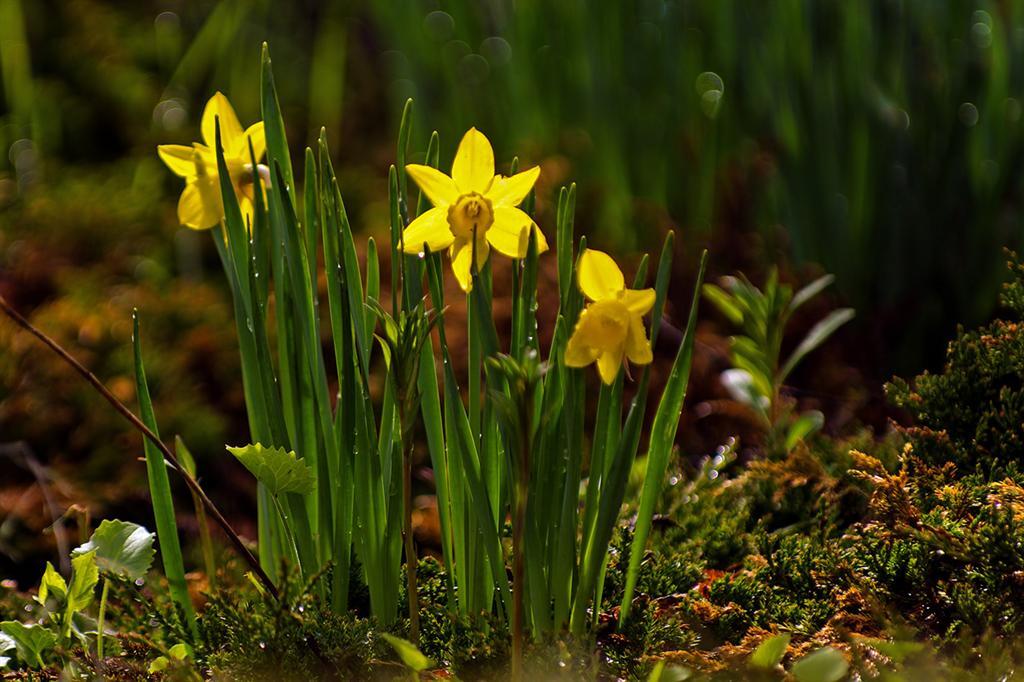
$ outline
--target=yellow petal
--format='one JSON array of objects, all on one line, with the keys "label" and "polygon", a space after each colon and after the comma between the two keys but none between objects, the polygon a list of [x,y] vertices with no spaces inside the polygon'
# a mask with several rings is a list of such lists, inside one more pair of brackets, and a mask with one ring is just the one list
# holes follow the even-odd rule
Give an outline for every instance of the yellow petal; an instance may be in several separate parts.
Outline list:
[{"label": "yellow petal", "polygon": [[649,364],[653,358],[652,350],[649,342],[640,315],[632,315],[630,321],[625,350],[627,358],[632,362],[638,365],[642,365]]},{"label": "yellow petal", "polygon": [[222,145],[226,153],[230,150],[234,150],[243,134],[241,125],[233,108],[225,96],[217,91],[206,104],[201,121],[201,131],[203,140],[211,149],[215,149],[215,138],[216,120],[219,119]]},{"label": "yellow petal", "polygon": [[[493,209],[494,222],[486,232],[486,239],[495,249],[504,255],[514,258],[522,259],[526,257],[529,243],[529,228],[537,226],[526,213],[517,208],[509,206],[497,206]],[[538,253],[542,253],[548,249],[548,245],[539,227],[536,232]]]},{"label": "yellow petal", "polygon": [[413,220],[403,233],[404,252],[408,254],[417,254],[423,251],[424,242],[430,249],[435,254],[452,245],[454,238],[447,222],[447,209],[442,207],[435,207],[428,210]]},{"label": "yellow petal", "polygon": [[586,341],[586,333],[580,328],[584,318],[588,312],[584,310],[578,323],[574,331],[567,344],[563,358],[564,364],[569,367],[584,367],[592,363],[598,356],[599,350],[589,345]]},{"label": "yellow petal", "polygon": [[196,175],[194,155],[195,153],[193,147],[182,145],[158,145],[158,155],[171,171],[182,177],[191,177]]},{"label": "yellow petal", "polygon": [[477,192],[483,195],[487,192],[494,177],[494,157],[491,145],[487,138],[475,128],[471,128],[464,136],[460,143],[455,156],[452,169],[452,176],[461,193]]},{"label": "yellow petal", "polygon": [[624,275],[610,256],[603,252],[587,248],[581,255],[577,270],[577,276],[579,287],[588,298],[594,301],[616,297],[625,287]]},{"label": "yellow petal", "polygon": [[524,200],[533,187],[540,174],[540,167],[535,167],[510,177],[496,176],[486,196],[490,199],[495,206],[517,206]]},{"label": "yellow petal", "polygon": [[641,290],[627,289],[622,292],[621,296],[621,300],[626,307],[633,313],[640,315],[646,314],[653,307],[656,297],[655,289],[649,288]]},{"label": "yellow petal", "polygon": [[613,351],[604,351],[597,359],[597,364],[599,375],[604,383],[610,385],[614,382],[622,365],[623,351],[621,349]]},{"label": "yellow petal", "polygon": [[[474,249],[470,240],[455,240],[449,251],[453,272],[461,288],[468,293],[472,288],[472,269],[474,254]],[[475,249],[476,267],[478,271],[482,268],[488,257],[489,249],[485,240],[477,240]]]},{"label": "yellow petal", "polygon": [[460,193],[453,179],[434,168],[429,166],[410,164],[406,166],[406,171],[435,207],[445,207],[456,202]]},{"label": "yellow petal", "polygon": [[251,140],[253,154],[257,162],[260,162],[266,151],[265,124],[261,121],[254,124],[247,129],[235,142],[235,146],[232,148],[225,147],[226,155],[238,160],[245,164],[251,163],[251,159],[249,145]]},{"label": "yellow petal", "polygon": [[180,223],[194,229],[207,229],[216,226],[219,222],[223,212],[221,207],[220,196],[214,185],[215,180],[207,178],[188,183],[180,197],[177,210]]}]

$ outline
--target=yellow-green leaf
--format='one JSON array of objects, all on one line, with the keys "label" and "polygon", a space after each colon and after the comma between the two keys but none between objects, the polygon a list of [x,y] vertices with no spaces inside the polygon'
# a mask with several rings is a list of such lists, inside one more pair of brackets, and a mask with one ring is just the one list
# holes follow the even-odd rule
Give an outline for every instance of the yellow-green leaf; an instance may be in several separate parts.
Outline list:
[{"label": "yellow-green leaf", "polygon": [[308,494],[312,492],[314,484],[313,474],[309,466],[292,451],[286,451],[282,448],[268,448],[258,443],[240,447],[226,447],[274,496],[286,493]]}]

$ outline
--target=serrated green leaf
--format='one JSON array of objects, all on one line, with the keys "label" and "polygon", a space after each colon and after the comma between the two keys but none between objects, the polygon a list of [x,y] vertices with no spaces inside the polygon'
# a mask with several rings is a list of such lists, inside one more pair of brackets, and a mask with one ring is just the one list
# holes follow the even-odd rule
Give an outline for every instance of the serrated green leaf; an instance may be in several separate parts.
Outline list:
[{"label": "serrated green leaf", "polygon": [[252,444],[241,447],[226,447],[274,496],[286,493],[309,494],[313,491],[314,480],[312,471],[302,458],[297,457],[295,453],[281,448],[267,448],[260,444]]},{"label": "serrated green leaf", "polygon": [[837,682],[845,676],[848,670],[848,664],[842,653],[831,647],[825,647],[808,655],[795,663],[790,671],[799,682]]},{"label": "serrated green leaf", "polygon": [[766,638],[756,649],[751,656],[749,662],[751,667],[765,669],[773,668],[779,664],[784,656],[792,636],[787,633],[785,633]]},{"label": "serrated green leaf", "polygon": [[398,655],[404,665],[415,672],[421,672],[428,669],[432,666],[432,661],[427,657],[412,643],[402,638],[386,633],[382,633],[383,638],[388,642]]},{"label": "serrated green leaf", "polygon": [[154,534],[138,524],[116,520],[104,520],[86,543],[72,551],[72,556],[77,556],[94,551],[97,566],[100,571],[116,576],[133,580],[144,577],[151,565],[155,554],[154,543]]},{"label": "serrated green leaf", "polygon": [[25,625],[16,621],[2,621],[0,625],[0,630],[12,640],[19,659],[35,669],[43,666],[42,654],[54,646],[57,640],[57,636],[41,625]]},{"label": "serrated green leaf", "polygon": [[52,596],[58,602],[63,602],[67,596],[67,584],[63,577],[59,574],[50,562],[47,562],[43,576],[41,580],[36,600],[39,603],[45,606],[48,598]]}]

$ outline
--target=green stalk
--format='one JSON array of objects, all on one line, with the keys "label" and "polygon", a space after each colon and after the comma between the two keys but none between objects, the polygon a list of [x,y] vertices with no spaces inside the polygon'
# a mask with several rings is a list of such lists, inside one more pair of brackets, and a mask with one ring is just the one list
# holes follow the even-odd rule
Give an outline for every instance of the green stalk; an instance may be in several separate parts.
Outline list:
[{"label": "green stalk", "polygon": [[[513,597],[511,625],[512,629],[512,677],[515,682],[522,680],[522,671],[524,640],[523,614],[526,588],[525,571],[525,533],[527,517],[530,470],[530,455],[533,445],[532,431],[530,420],[533,410],[532,400],[529,395],[520,403],[520,425],[517,481],[514,486],[515,496],[512,532],[513,552]],[[528,391],[532,392],[532,387],[528,387]]]},{"label": "green stalk", "polygon": [[200,537],[201,549],[204,560],[204,564],[210,589],[215,589],[217,584],[216,571],[216,563],[213,545],[206,513],[201,501],[195,493],[192,494]]},{"label": "green stalk", "polygon": [[98,661],[102,661],[104,657],[103,650],[103,640],[105,625],[105,618],[109,587],[109,578],[104,574],[97,624],[97,657]]},{"label": "green stalk", "polygon": [[411,441],[411,427],[408,431],[403,427],[402,457],[403,461],[403,534],[406,562],[407,596],[410,623],[409,638],[413,643],[418,645],[420,624],[418,590],[417,585],[417,556],[414,545],[412,521],[412,463],[413,445]]}]

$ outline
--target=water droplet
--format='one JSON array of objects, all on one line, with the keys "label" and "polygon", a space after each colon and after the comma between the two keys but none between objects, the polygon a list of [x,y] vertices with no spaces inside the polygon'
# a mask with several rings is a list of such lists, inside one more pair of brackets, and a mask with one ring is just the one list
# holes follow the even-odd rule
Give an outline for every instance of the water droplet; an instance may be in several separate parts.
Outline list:
[{"label": "water droplet", "polygon": [[704,114],[709,118],[714,119],[717,115],[723,93],[719,90],[709,90],[701,95],[701,107]]},{"label": "water droplet", "polygon": [[971,29],[971,39],[975,46],[982,49],[986,49],[992,46],[992,29],[987,23],[978,22],[973,25]]},{"label": "water droplet", "polygon": [[435,10],[426,15],[423,22],[425,31],[434,39],[440,41],[446,40],[451,37],[455,29],[455,21],[451,15],[441,10]]},{"label": "water droplet", "polygon": [[497,36],[492,36],[481,42],[479,53],[493,66],[502,66],[510,61],[512,49],[510,44],[504,38]]},{"label": "water droplet", "polygon": [[696,93],[702,96],[710,91],[717,91],[720,93],[724,93],[724,82],[718,74],[710,71],[706,71],[698,75],[695,82]]},{"label": "water droplet", "polygon": [[972,127],[977,124],[979,117],[979,113],[977,108],[973,103],[965,102],[960,105],[958,112],[958,116],[960,120],[965,126]]},{"label": "water droplet", "polygon": [[470,85],[481,85],[486,81],[489,75],[490,66],[487,60],[483,57],[477,54],[469,54],[460,59],[457,69],[459,75],[462,81]]}]

